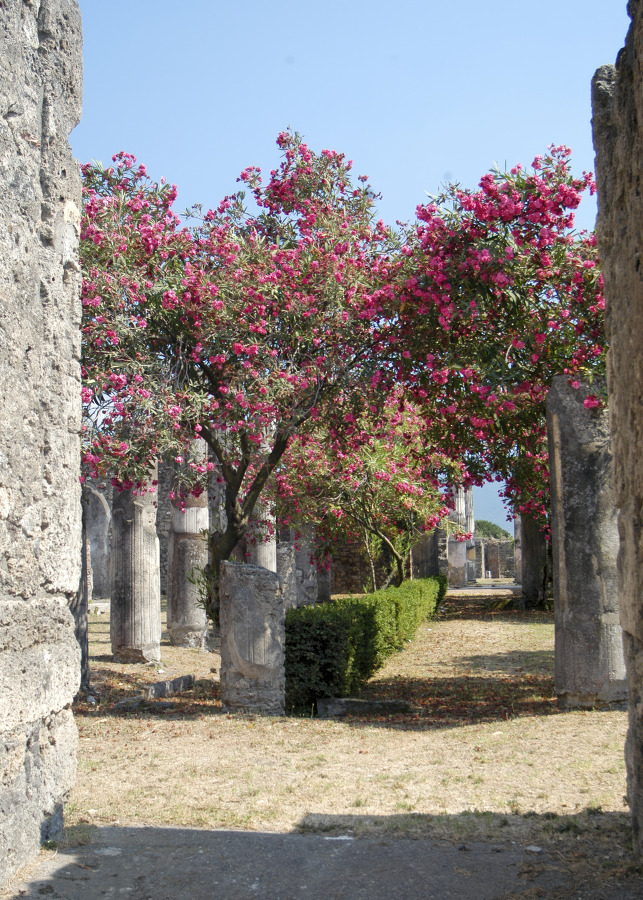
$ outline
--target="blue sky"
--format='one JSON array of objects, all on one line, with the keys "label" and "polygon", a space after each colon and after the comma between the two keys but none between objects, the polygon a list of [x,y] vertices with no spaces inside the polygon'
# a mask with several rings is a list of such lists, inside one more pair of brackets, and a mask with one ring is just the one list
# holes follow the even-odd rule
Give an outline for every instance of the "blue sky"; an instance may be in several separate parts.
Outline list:
[{"label": "blue sky", "polygon": [[[473,187],[492,164],[528,163],[552,143],[570,145],[576,171],[593,170],[589,81],[598,65],[614,62],[629,27],[625,0],[539,0],[538,4],[505,0],[463,0],[446,4],[441,0],[341,0],[306,5],[299,0],[163,0],[80,0],[84,34],[84,117],[70,138],[78,160],[108,160],[121,149],[135,154],[154,178],[164,177],[179,187],[177,210],[200,201],[207,208],[235,190],[238,173],[250,163],[268,170],[278,161],[274,138],[288,125],[301,133],[313,149],[333,148],[353,159],[356,174],[367,174],[374,189],[382,194],[379,211],[387,223],[413,218],[415,207],[447,180]],[[486,507],[494,488],[476,493],[476,516],[505,524],[501,503]],[[582,207],[577,222],[583,228],[593,228],[596,207],[590,202]]]}]

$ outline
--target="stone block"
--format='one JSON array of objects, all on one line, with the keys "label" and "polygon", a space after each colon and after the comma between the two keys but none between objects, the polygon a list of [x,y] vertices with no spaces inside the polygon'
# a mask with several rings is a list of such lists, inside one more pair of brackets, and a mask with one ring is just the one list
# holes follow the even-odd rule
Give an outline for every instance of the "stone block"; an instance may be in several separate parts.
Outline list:
[{"label": "stone block", "polygon": [[278,715],[285,713],[285,680],[284,663],[285,641],[285,615],[282,585],[278,575],[264,568],[229,562],[222,563],[219,583],[221,648],[221,695],[224,708]]},{"label": "stone block", "polygon": [[466,542],[448,538],[448,580],[449,586],[454,588],[467,586],[467,551]]},{"label": "stone block", "polygon": [[316,701],[317,712],[318,718],[337,718],[349,715],[360,716],[379,716],[406,713],[411,709],[408,701],[398,700],[369,700],[349,698],[324,698]]}]

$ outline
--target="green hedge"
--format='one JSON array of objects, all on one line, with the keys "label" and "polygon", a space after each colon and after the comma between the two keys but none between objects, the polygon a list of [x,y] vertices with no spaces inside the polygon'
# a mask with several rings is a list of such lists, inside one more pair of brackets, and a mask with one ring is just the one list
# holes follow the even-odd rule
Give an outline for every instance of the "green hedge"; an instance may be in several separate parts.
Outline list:
[{"label": "green hedge", "polygon": [[310,709],[318,698],[351,696],[383,665],[387,657],[403,647],[406,642],[412,639],[420,623],[433,615],[446,592],[447,579],[443,576],[404,582],[399,588],[388,588],[363,597],[351,597],[320,605],[290,609],[286,616],[286,640],[285,659],[287,708],[301,710]]}]

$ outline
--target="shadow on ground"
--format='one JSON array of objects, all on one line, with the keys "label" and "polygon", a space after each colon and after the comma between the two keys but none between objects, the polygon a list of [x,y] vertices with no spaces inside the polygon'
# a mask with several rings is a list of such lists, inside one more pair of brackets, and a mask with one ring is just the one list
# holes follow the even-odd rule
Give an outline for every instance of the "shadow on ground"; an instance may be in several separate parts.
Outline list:
[{"label": "shadow on ground", "polygon": [[77,827],[68,831],[67,844],[45,851],[27,878],[19,876],[5,896],[70,900],[125,895],[137,900],[209,900],[214,897],[236,900],[259,897],[263,900],[288,900],[305,896],[309,900],[421,900],[450,900],[505,900],[509,898],[546,897],[551,898],[590,897],[600,900],[633,900],[643,894],[643,879],[628,852],[620,850],[626,839],[626,817],[612,813],[571,817],[567,820],[519,817],[503,818],[482,813],[466,816],[306,817],[297,833],[290,834],[147,827]]}]

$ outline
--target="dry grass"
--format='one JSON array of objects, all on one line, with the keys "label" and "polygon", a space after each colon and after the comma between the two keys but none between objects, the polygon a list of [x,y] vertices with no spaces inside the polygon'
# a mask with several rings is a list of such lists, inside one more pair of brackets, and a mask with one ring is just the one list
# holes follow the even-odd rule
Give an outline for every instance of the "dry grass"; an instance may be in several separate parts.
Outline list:
[{"label": "dry grass", "polygon": [[[222,710],[218,692],[218,654],[173,648],[163,641],[161,669],[110,662],[108,616],[91,616],[92,683],[99,705],[75,704],[80,735],[79,776],[67,814],[69,825],[146,824],[281,831],[329,831],[479,839],[504,839],[558,843],[569,859],[587,844],[591,857],[606,857],[610,866],[631,864],[625,850],[628,818],[624,806],[625,775],[623,757],[627,715],[621,711],[559,712],[553,692],[553,623],[550,615],[495,611],[480,593],[449,600],[438,618],[422,627],[415,640],[385,666],[365,689],[363,697],[409,699],[412,711],[406,715],[326,721],[310,718],[228,715]],[[153,703],[134,712],[113,709],[113,703],[137,692],[143,683],[192,672],[197,676],[196,688],[179,698]]]}]

